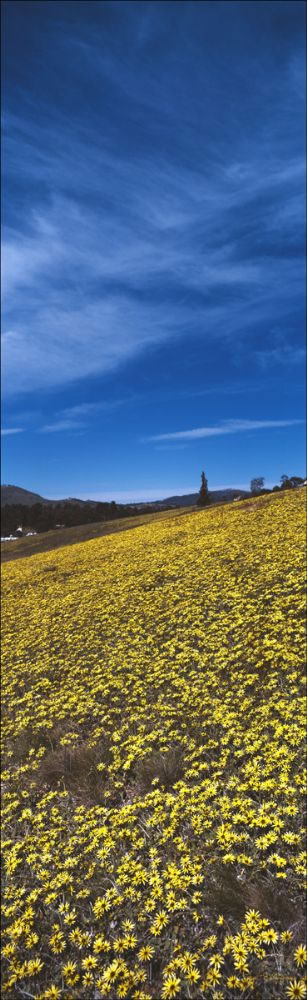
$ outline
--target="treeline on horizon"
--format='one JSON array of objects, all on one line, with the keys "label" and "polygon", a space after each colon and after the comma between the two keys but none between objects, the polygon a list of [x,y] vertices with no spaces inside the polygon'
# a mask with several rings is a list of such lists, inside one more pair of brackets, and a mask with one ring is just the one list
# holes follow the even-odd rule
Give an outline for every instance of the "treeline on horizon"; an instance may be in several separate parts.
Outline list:
[{"label": "treeline on horizon", "polygon": [[[140,512],[137,508],[127,505],[117,505],[115,501],[91,504],[86,502],[81,504],[65,502],[55,504],[43,504],[38,502],[32,505],[12,504],[6,504],[1,509],[1,535],[8,535],[16,531],[20,526],[24,530],[33,530],[39,533],[62,527],[75,527],[80,525],[121,518],[137,516]],[[156,508],[148,505],[145,510],[149,513],[154,512]]]},{"label": "treeline on horizon", "polygon": [[[7,536],[17,531],[20,526],[23,531],[31,530],[40,533],[59,528],[76,527],[81,525],[137,516],[141,513],[138,506],[134,506],[118,504],[114,501],[93,503],[89,502],[65,501],[57,503],[42,503],[38,502],[32,505],[14,504],[5,504],[1,509],[1,536]],[[251,495],[258,496],[273,492],[282,491],[300,486],[305,481],[299,476],[281,476],[281,485],[277,485],[270,489],[264,488],[264,479],[260,477],[251,481]],[[214,494],[210,494],[206,477],[202,472],[201,485],[198,496],[198,506],[204,506],[214,502]],[[154,513],[158,510],[156,505],[146,504],[146,514]],[[167,504],[159,506],[160,510],[169,509]]]},{"label": "treeline on horizon", "polygon": [[[250,495],[253,497],[261,496],[272,493],[297,488],[304,484],[303,478],[295,475],[290,477],[287,475],[282,475],[280,479],[280,485],[276,485],[273,487],[265,488],[264,484],[265,480],[264,477],[256,477],[251,480],[250,485]],[[201,483],[196,504],[200,507],[204,507],[210,505],[213,500],[213,496],[208,487],[208,481],[204,471],[201,474]],[[240,496],[232,498],[239,500]]]}]

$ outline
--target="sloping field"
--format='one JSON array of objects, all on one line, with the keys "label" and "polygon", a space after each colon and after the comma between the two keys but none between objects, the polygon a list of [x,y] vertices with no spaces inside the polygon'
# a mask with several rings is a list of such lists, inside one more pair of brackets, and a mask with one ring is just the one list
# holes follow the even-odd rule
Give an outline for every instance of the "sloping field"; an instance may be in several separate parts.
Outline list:
[{"label": "sloping field", "polygon": [[95,538],[132,529],[143,524],[148,524],[153,521],[180,516],[186,512],[182,508],[171,511],[137,515],[130,517],[79,525],[61,529],[40,533],[35,536],[25,536],[15,541],[1,542],[1,563],[48,551],[70,545],[83,542]]},{"label": "sloping field", "polygon": [[158,521],[133,530],[10,563],[3,568],[3,735],[5,741],[3,811],[5,874],[3,996],[40,998],[44,1000],[114,998],[188,998],[277,1000],[304,996],[304,808],[302,771],[304,760],[304,609],[305,489]]}]

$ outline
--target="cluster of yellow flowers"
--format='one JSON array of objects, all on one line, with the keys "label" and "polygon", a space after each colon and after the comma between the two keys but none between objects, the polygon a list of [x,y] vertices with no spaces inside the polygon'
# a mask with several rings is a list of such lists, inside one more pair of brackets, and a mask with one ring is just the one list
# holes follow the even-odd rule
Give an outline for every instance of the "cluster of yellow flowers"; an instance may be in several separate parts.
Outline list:
[{"label": "cluster of yellow flowers", "polygon": [[210,1000],[300,998],[305,996],[302,902],[304,894],[304,590],[305,490],[300,490],[157,521],[123,533],[9,563],[3,568],[3,832],[4,880],[3,997],[57,1000],[206,998]]}]

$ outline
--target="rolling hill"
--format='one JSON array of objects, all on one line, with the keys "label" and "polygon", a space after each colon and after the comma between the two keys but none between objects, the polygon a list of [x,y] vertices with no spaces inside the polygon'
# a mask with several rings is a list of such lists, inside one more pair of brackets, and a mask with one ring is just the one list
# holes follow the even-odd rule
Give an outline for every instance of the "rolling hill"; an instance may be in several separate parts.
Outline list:
[{"label": "rolling hill", "polygon": [[[217,490],[209,491],[209,495],[211,499],[211,502],[217,503],[231,501],[236,497],[240,496],[242,499],[246,498],[250,495],[249,491],[229,488],[224,490]],[[194,493],[190,494],[169,497],[161,501],[165,504],[172,504],[180,506],[191,506],[197,504],[198,493]]]},{"label": "rolling hill", "polygon": [[[1,485],[1,506],[7,505],[19,505],[31,506],[37,503],[54,505],[61,502],[77,503],[81,505],[87,502],[96,505],[97,501],[91,500],[90,498],[86,501],[76,498],[67,498],[59,500],[49,499],[45,498],[38,494],[14,485]],[[189,506],[196,505],[198,494],[197,492],[191,494],[179,495],[163,498],[159,501],[130,504],[131,507],[146,508],[147,506],[159,508],[161,504],[172,506]],[[248,491],[237,489],[226,489],[210,491],[210,495],[212,502],[231,501],[235,496],[246,497],[250,495]],[[124,506],[119,503],[118,506]]]},{"label": "rolling hill", "polygon": [[11,505],[20,504],[28,506],[34,505],[36,503],[42,503],[51,502],[46,500],[38,494],[24,489],[17,486],[8,484],[9,485],[1,485],[1,507],[7,504]]},{"label": "rolling hill", "polygon": [[2,803],[4,871],[2,995],[11,1000],[24,997],[72,1000],[215,1000],[273,1000],[304,995],[305,819],[305,494],[300,489],[286,491],[204,509],[182,508],[129,519],[136,531],[116,527],[116,532],[12,562],[2,567]]},{"label": "rolling hill", "polygon": [[74,503],[81,505],[87,502],[89,502],[96,506],[96,501],[86,501],[76,498],[67,497],[67,498],[58,500],[45,498],[38,494],[14,485],[1,485],[1,507],[7,504],[12,505],[19,505],[31,506],[37,503],[52,505],[65,502]]}]

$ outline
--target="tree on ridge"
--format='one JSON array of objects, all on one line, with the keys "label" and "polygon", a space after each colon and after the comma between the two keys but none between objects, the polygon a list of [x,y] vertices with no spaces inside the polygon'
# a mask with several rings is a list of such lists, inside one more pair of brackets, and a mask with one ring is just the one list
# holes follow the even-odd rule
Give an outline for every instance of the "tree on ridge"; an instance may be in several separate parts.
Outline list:
[{"label": "tree on ridge", "polygon": [[207,506],[210,502],[209,492],[207,479],[204,470],[201,474],[201,484],[198,496],[197,504],[202,507]]}]

